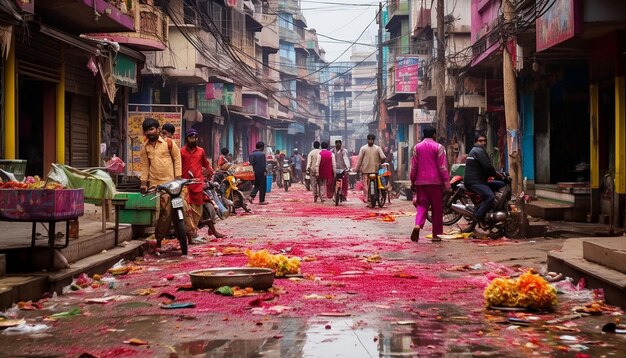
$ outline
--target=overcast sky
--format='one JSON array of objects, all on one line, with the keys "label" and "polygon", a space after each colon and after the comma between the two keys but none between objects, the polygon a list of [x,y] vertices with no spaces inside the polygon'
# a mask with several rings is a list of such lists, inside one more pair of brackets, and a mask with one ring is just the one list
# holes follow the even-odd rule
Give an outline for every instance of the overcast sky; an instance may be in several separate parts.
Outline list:
[{"label": "overcast sky", "polygon": [[[368,28],[358,41],[359,43],[374,44],[378,29],[375,19],[379,1],[361,0],[300,0],[302,11],[307,21],[308,29],[315,29],[319,34],[350,42],[354,42],[364,30]],[[327,62],[334,61],[338,56],[340,61],[348,61],[352,50],[349,43],[335,41],[318,35],[319,44],[326,52],[325,58]],[[371,52],[376,51],[375,47],[360,45],[359,50]],[[370,7],[361,5],[372,5]]]}]

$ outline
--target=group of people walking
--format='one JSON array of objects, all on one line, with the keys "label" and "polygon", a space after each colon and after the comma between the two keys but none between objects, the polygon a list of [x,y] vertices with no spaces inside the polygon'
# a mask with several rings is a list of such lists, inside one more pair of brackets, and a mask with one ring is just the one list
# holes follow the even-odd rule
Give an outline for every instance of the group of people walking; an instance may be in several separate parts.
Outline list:
[{"label": "group of people walking", "polygon": [[[159,122],[153,118],[146,118],[142,124],[144,133],[147,139],[140,151],[141,173],[140,191],[145,194],[149,187],[169,182],[175,179],[210,177],[214,171],[203,148],[198,146],[198,133],[194,128],[186,132],[184,145],[181,149],[171,138],[175,130],[173,126],[166,124],[161,128]],[[413,148],[410,170],[410,178],[413,194],[413,203],[416,208],[415,225],[410,235],[411,241],[418,241],[420,233],[424,226],[428,210],[432,211],[432,241],[440,241],[443,230],[443,194],[451,189],[445,148],[436,141],[436,128],[427,125],[423,130],[423,140]],[[341,140],[336,140],[334,148],[329,148],[329,142],[313,141],[313,148],[308,154],[305,168],[310,174],[314,202],[332,198],[335,186],[335,177],[338,172],[355,171],[363,175],[364,199],[368,197],[368,174],[377,173],[386,157],[381,148],[374,144],[376,137],[369,133],[366,145],[360,148],[356,165],[352,167],[348,153]],[[481,222],[493,203],[495,186],[502,182],[488,182],[488,177],[497,175],[485,151],[486,136],[478,134],[466,160],[465,175],[465,185],[484,198],[474,214],[474,220]],[[202,217],[203,195],[203,182],[190,184],[184,196],[185,201],[187,240],[192,243],[197,239],[198,226]],[[259,141],[248,159],[255,174],[254,186],[247,199],[252,203],[258,194],[260,204],[265,204],[267,164],[264,142]],[[170,229],[172,212],[168,195],[159,195],[159,211],[155,234],[158,248]],[[227,150],[223,150],[217,162],[219,170],[226,170],[231,165]],[[293,157],[296,178],[302,173],[303,165],[297,151]],[[348,179],[343,178],[341,191],[343,201],[347,199]],[[211,221],[208,231],[217,237],[223,237]],[[277,157],[284,159],[284,155],[277,153]]]}]

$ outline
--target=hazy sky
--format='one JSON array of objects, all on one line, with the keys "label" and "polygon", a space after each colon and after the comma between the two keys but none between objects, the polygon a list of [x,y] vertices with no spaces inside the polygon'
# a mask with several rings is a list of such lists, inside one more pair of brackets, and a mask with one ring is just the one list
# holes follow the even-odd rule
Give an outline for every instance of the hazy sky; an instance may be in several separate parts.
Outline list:
[{"label": "hazy sky", "polygon": [[[368,28],[357,42],[367,44],[374,44],[378,29],[375,19],[378,8],[379,1],[363,0],[300,0],[302,11],[307,21],[308,28],[316,30],[318,34],[332,37],[336,39],[354,42],[364,30]],[[318,35],[319,44],[326,52],[325,58],[327,62],[333,61],[338,57],[342,60],[349,60],[352,49],[349,43],[335,41]],[[371,52],[376,51],[375,47],[360,45],[359,50]],[[360,5],[372,5],[370,6],[358,6]]]}]

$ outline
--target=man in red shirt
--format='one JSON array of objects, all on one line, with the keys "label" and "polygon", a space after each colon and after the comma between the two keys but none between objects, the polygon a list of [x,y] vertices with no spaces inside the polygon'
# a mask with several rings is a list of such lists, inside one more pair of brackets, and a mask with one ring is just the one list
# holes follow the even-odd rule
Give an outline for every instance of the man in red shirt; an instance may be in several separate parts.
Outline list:
[{"label": "man in red shirt", "polygon": [[[214,171],[210,163],[206,157],[204,149],[197,146],[198,136],[198,132],[194,129],[190,129],[186,135],[186,144],[181,148],[182,170],[182,178],[194,178],[201,179],[206,176],[209,177],[213,175]],[[188,239],[194,238],[199,242],[201,239],[196,238],[198,225],[202,216],[204,200],[203,182],[192,184],[187,186],[187,200],[189,207],[188,215],[191,219],[193,229],[188,232]],[[216,231],[214,224],[210,219],[208,223],[211,232],[219,239],[224,236]]]}]

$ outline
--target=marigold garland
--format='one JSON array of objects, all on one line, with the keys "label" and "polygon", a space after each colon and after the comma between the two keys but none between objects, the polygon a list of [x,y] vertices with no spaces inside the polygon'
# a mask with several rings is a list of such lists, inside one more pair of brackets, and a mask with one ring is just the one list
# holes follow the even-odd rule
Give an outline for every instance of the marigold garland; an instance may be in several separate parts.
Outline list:
[{"label": "marigold garland", "polygon": [[516,279],[497,278],[492,281],[484,291],[484,295],[487,306],[516,307],[522,307],[543,310],[554,310],[557,305],[556,289],[552,286],[540,276],[535,274],[530,271],[528,271]]},{"label": "marigold garland", "polygon": [[299,273],[300,265],[301,264],[300,259],[295,257],[289,258],[282,254],[273,255],[269,253],[269,251],[265,249],[258,251],[252,251],[246,248],[245,253],[248,258],[248,265],[252,267],[270,268],[274,270],[277,277],[281,277],[287,274],[295,274]]}]

